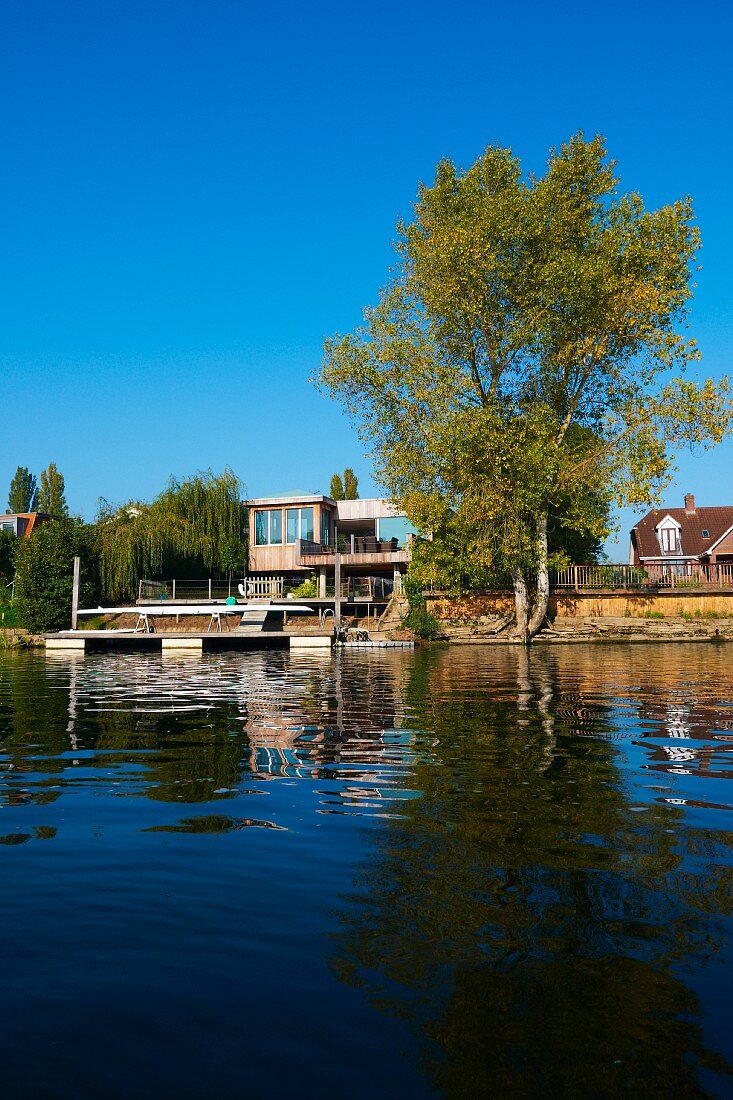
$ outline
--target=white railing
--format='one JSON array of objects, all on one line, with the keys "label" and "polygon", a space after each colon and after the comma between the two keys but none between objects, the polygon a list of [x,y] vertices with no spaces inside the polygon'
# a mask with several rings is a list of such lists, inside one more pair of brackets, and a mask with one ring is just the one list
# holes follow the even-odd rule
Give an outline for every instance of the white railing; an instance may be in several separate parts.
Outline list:
[{"label": "white railing", "polygon": [[647,565],[643,567],[621,564],[571,565],[554,573],[551,582],[553,589],[601,589],[612,590],[658,588],[670,589],[704,587],[733,587],[733,563],[702,564],[689,562],[681,563],[664,562]]}]

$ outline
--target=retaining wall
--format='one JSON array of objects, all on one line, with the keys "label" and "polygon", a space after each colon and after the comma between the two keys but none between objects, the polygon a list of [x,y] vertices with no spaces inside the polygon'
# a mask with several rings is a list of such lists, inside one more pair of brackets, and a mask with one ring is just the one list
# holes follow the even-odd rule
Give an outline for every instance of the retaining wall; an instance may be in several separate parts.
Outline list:
[{"label": "retaining wall", "polygon": [[[675,590],[657,592],[625,591],[561,592],[551,595],[549,614],[551,618],[623,617],[642,618],[653,612],[669,617],[710,613],[718,616],[733,617],[733,590]],[[474,621],[479,618],[514,614],[514,595],[509,592],[497,592],[484,595],[453,597],[438,593],[426,595],[427,610],[438,620],[461,622]]]}]

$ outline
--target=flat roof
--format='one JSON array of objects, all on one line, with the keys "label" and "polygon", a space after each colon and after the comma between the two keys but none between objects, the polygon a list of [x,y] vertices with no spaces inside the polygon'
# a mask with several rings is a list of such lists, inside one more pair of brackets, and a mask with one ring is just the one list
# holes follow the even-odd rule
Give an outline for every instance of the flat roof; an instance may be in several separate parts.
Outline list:
[{"label": "flat roof", "polygon": [[337,503],[323,494],[300,494],[296,495],[265,497],[244,500],[243,504],[249,507],[287,505],[291,504],[316,503],[322,502],[334,507]]}]

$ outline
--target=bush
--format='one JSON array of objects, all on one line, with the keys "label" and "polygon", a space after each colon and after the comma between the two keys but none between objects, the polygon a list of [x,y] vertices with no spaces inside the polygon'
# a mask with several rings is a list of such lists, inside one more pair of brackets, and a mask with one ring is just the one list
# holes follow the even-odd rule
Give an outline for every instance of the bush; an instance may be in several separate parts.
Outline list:
[{"label": "bush", "polygon": [[[3,588],[13,580],[15,571],[14,562],[17,539],[11,531],[3,530],[0,533],[0,585]],[[0,599],[2,596],[2,592],[0,592]]]},{"label": "bush", "polygon": [[402,619],[400,624],[401,628],[410,630],[422,639],[432,640],[439,636],[440,630],[437,620],[423,607],[410,610],[406,616]]},{"label": "bush", "polygon": [[403,589],[411,611],[419,610],[425,608],[424,589],[422,582],[409,572],[403,578]]},{"label": "bush", "polygon": [[0,603],[0,629],[11,629],[19,626],[16,607],[11,603]]},{"label": "bush", "polygon": [[317,582],[314,576],[304,581],[300,585],[293,589],[291,594],[295,597],[300,598],[316,598],[318,594]]},{"label": "bush", "polygon": [[80,606],[94,602],[96,595],[96,570],[89,529],[78,521],[65,519],[46,523],[33,532],[30,538],[19,542],[16,551],[15,607],[20,623],[32,633],[44,633],[70,626],[73,579],[73,560],[76,555],[81,556],[81,579]]}]

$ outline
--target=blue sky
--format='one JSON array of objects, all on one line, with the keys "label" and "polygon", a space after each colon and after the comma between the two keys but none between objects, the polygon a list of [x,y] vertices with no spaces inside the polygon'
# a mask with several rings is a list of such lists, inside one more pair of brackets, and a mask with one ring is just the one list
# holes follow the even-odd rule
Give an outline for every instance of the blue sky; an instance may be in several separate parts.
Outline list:
[{"label": "blue sky", "polygon": [[[365,493],[373,489],[369,460],[339,408],[308,385],[326,334],[352,329],[387,277],[397,216],[409,214],[419,180],[429,181],[442,155],[466,166],[491,142],[511,145],[529,169],[541,170],[548,150],[578,129],[605,134],[626,188],[639,190],[650,207],[691,194],[704,240],[691,325],[705,355],[701,370],[716,377],[730,369],[733,230],[729,192],[733,169],[729,49],[733,16],[725,3],[503,4],[370,3],[120,2],[5,0],[0,17],[0,116],[3,168],[0,178],[0,368],[5,429],[0,442],[0,493],[19,463],[37,471],[54,460],[65,475],[70,508],[92,518],[99,495],[113,501],[155,496],[170,475],[231,465],[253,495],[327,488],[332,470],[353,464]],[[687,489],[703,504],[733,503],[733,442],[709,454],[682,457],[666,502],[678,505]]]}]

